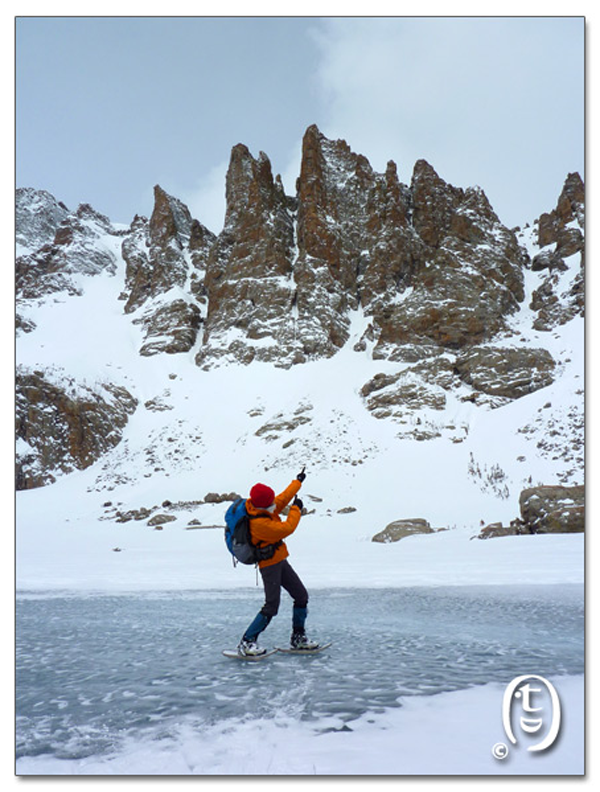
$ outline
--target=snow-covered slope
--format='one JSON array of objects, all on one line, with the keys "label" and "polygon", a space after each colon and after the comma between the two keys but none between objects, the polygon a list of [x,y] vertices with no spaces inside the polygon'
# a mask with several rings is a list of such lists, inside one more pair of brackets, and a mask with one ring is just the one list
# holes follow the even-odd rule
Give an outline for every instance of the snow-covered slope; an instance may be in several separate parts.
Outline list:
[{"label": "snow-covered slope", "polygon": [[[32,587],[211,587],[249,581],[245,569],[233,572],[218,529],[233,492],[245,495],[258,479],[280,491],[306,465],[305,516],[289,547],[319,585],[430,582],[581,579],[582,534],[475,539],[484,525],[509,524],[521,516],[520,492],[543,485],[584,485],[584,185],[578,174],[568,174],[555,208],[521,230],[505,228],[480,187],[464,189],[447,184],[424,159],[416,163],[410,186],[400,184],[393,161],[381,175],[343,141],[329,141],[314,125],[306,131],[296,197],[285,195],[265,153],[255,159],[244,145],[234,147],[226,182],[227,214],[224,230],[216,237],[157,184],[151,218],[136,216],[129,228],[117,226],[85,203],[72,212],[46,191],[17,190],[17,521],[19,586]],[[370,540],[391,522],[415,518],[427,521],[433,532],[384,545]],[[560,489],[556,525],[564,531],[568,510]],[[581,530],[583,506],[570,501],[577,520]]]},{"label": "snow-covered slope", "polygon": [[[401,585],[416,583],[579,581],[582,577],[582,535],[515,537],[487,541],[471,540],[483,524],[517,518],[519,492],[530,484],[583,484],[581,437],[583,417],[584,326],[579,316],[549,332],[533,331],[527,295],[520,313],[511,319],[518,343],[548,349],[559,365],[553,384],[496,408],[461,400],[462,392],[448,394],[444,410],[422,409],[409,420],[443,428],[439,437],[425,441],[411,440],[394,420],[378,420],[367,410],[359,389],[376,374],[397,374],[410,364],[371,359],[368,351],[353,350],[368,321],[355,311],[350,340],[336,356],[284,369],[261,363],[202,370],[193,362],[198,349],[176,355],[139,356],[141,330],[124,312],[118,299],[125,276],[118,238],[106,237],[116,260],[115,270],[77,277],[80,294],[55,293],[27,309],[35,328],[18,339],[18,364],[65,374],[87,385],[108,382],[123,386],[140,402],[119,444],[87,469],[60,476],[53,485],[17,493],[17,583],[23,588],[195,588],[253,584],[254,578],[246,569],[233,570],[219,529],[227,503],[200,503],[208,493],[246,493],[258,479],[282,490],[304,464],[308,474],[303,490],[308,513],[288,546],[312,585]],[[393,519],[423,517],[435,528],[451,529],[389,545],[372,544],[371,537]],[[158,529],[147,521],[160,513],[175,518]],[[537,288],[543,273],[527,272],[528,292]],[[124,520],[133,509],[146,518]],[[207,527],[187,526],[193,519]]]}]

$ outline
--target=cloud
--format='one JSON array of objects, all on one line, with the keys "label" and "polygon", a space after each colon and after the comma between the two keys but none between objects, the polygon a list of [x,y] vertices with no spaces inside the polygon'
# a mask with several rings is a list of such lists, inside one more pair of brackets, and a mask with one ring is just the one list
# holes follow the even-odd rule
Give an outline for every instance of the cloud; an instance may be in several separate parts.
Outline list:
[{"label": "cloud", "polygon": [[196,185],[190,189],[181,189],[176,193],[188,207],[192,215],[216,235],[223,229],[226,204],[225,192],[226,184],[226,176],[229,165],[228,159],[214,166],[200,179]]},{"label": "cloud", "polygon": [[409,182],[415,160],[426,158],[442,177],[458,186],[481,185],[503,220],[511,224],[531,219],[553,207],[567,172],[583,169],[583,20],[579,18],[353,18],[325,20],[311,31],[320,53],[315,79],[325,110],[320,128],[329,137],[344,137],[354,150],[366,155],[376,170],[383,171],[388,160],[395,159],[401,180]]}]

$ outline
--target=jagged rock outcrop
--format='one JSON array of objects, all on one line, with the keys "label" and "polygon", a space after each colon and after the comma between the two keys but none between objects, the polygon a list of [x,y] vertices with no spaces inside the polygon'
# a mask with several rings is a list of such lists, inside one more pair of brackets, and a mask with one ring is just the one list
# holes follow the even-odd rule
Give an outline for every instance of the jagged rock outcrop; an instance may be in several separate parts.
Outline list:
[{"label": "jagged rock outcrop", "polygon": [[[57,291],[55,317],[66,298],[84,293],[90,276],[105,274],[124,277],[120,298],[143,356],[191,352],[201,368],[224,363],[268,362],[284,367],[334,355],[352,338],[355,352],[390,362],[361,389],[362,402],[374,417],[392,420],[397,437],[422,440],[444,437],[462,443],[468,432],[468,423],[449,418],[447,406],[466,401],[495,408],[550,384],[561,371],[547,351],[531,348],[512,318],[524,301],[524,270],[531,268],[527,282],[540,279],[531,301],[536,330],[549,330],[584,312],[584,186],[578,174],[569,174],[555,209],[537,221],[538,253],[534,256],[530,233],[522,233],[523,242],[500,221],[480,187],[462,189],[446,183],[426,160],[416,162],[409,185],[401,183],[393,160],[381,174],[343,140],[330,140],[313,124],[303,136],[301,168],[294,197],[286,194],[265,153],[255,158],[242,143],[233,148],[226,183],[227,209],[223,231],[216,237],[181,202],[156,185],[151,219],[136,215],[129,229],[115,228],[108,219],[83,203],[73,213],[47,192],[25,189],[17,191],[17,328],[21,334],[35,332],[36,307]],[[33,486],[52,480],[52,470],[74,469],[96,453],[51,456],[71,430],[65,416],[77,412],[58,391],[70,389],[50,377],[47,384],[19,380],[20,427],[29,420],[26,402],[68,405],[47,407],[56,428],[46,425],[48,448],[22,429],[19,442],[24,455],[19,472],[20,486]],[[555,478],[568,484],[583,461],[583,407],[576,407],[576,392],[568,409],[545,409],[520,430],[547,459],[560,456],[573,465]],[[299,412],[271,414],[255,435],[273,443],[291,432],[283,448],[296,441],[307,446],[314,422]],[[148,399],[147,410],[168,410],[169,403]],[[351,449],[343,454],[354,465],[363,460]],[[32,407],[36,422],[42,425],[42,411]],[[111,403],[111,397],[101,390],[99,398]]]},{"label": "jagged rock outcrop", "polygon": [[441,412],[446,408],[447,393],[454,392],[461,400],[498,407],[549,385],[554,381],[555,361],[547,350],[513,347],[475,346],[456,356],[446,353],[426,359],[395,374],[378,373],[359,390],[366,407],[374,417],[381,419],[389,418],[404,427],[398,436],[420,440],[430,440],[446,435],[456,443],[465,439],[456,423],[445,423],[435,420],[435,412]]},{"label": "jagged rock outcrop", "polygon": [[313,125],[307,129],[303,139],[301,169],[297,183],[298,201],[298,255],[293,272],[298,288],[296,307],[298,336],[304,356],[331,356],[349,339],[349,311],[357,308],[359,303],[358,278],[364,265],[365,235],[368,216],[367,205],[376,177],[366,158],[353,152],[344,140],[330,141]]},{"label": "jagged rock outcrop", "polygon": [[295,200],[285,196],[279,179],[273,179],[269,160],[262,152],[256,160],[243,144],[233,148],[227,179],[227,211],[224,229],[208,257],[206,283],[208,312],[202,348],[196,361],[203,366],[220,357],[239,361],[268,360],[284,365],[332,355],[348,341],[352,311],[360,308],[372,321],[356,349],[373,348],[374,357],[403,359],[405,348],[430,347],[456,349],[489,340],[506,327],[506,317],[517,310],[524,297],[522,270],[529,258],[512,232],[500,223],[481,188],[459,189],[445,183],[425,160],[417,162],[410,187],[399,182],[395,163],[389,161],[385,174],[377,174],[364,156],[354,153],[344,140],[328,140],[315,125],[308,128],[303,139],[301,168]]},{"label": "jagged rock outcrop", "polygon": [[49,244],[54,240],[54,236],[59,226],[69,214],[68,208],[47,191],[30,188],[18,188],[16,192],[15,207],[15,239],[19,255],[24,255],[35,251],[45,244]]},{"label": "jagged rock outcrop", "polygon": [[26,369],[19,366],[16,376],[16,426],[17,446],[16,489],[31,489],[55,481],[57,475],[86,468],[120,442],[125,425],[137,406],[137,400],[123,387],[105,383],[94,387],[76,382],[63,373]]},{"label": "jagged rock outcrop", "polygon": [[[582,179],[578,173],[572,173],[567,176],[555,209],[550,212],[541,215],[538,222],[538,242],[541,248],[551,244],[556,244],[556,251],[563,259],[577,253],[583,253],[584,247],[583,230],[585,226],[584,206],[585,200],[585,191]],[[535,258],[532,266],[535,268]]]},{"label": "jagged rock outcrop", "polygon": [[[116,256],[114,250],[113,238],[119,235],[108,219],[86,204],[82,204],[73,212],[66,215],[56,229],[52,242],[43,244],[33,252],[18,257],[16,261],[16,292],[18,301],[40,299],[53,292],[63,291],[73,295],[81,294],[81,286],[77,279],[79,275],[96,275],[102,272],[116,273]],[[49,211],[55,207],[54,201],[48,201]]]},{"label": "jagged rock outcrop", "polygon": [[244,144],[233,147],[226,182],[226,212],[223,230],[210,250],[206,267],[205,289],[208,301],[208,310],[204,328],[203,345],[197,357],[198,366],[216,359],[247,363],[255,360],[280,362],[293,353],[294,340],[293,311],[296,290],[292,275],[294,237],[292,217],[294,202],[285,196],[280,178],[273,179],[270,161],[263,152],[255,159]]},{"label": "jagged rock outcrop", "polygon": [[[360,310],[370,322],[354,349],[397,362],[416,362],[446,351],[457,353],[511,332],[507,320],[524,299],[523,269],[529,266],[529,257],[513,232],[500,222],[481,188],[458,188],[446,183],[424,159],[415,164],[410,185],[400,183],[394,161],[389,162],[384,173],[376,173],[364,156],[354,153],[344,140],[328,140],[314,124],[303,137],[301,169],[294,198],[285,194],[280,177],[273,177],[269,159],[262,151],[256,160],[242,143],[233,148],[226,183],[227,208],[224,228],[218,238],[198,222],[183,203],[156,186],[151,220],[136,216],[129,231],[115,231],[107,220],[84,205],[73,214],[44,191],[18,191],[19,239],[29,252],[16,263],[18,296],[33,300],[58,289],[77,295],[81,287],[69,273],[114,271],[114,245],[103,245],[102,237],[122,235],[122,254],[126,264],[124,310],[145,328],[140,347],[143,354],[173,353],[191,350],[200,341],[196,362],[206,368],[218,361],[268,361],[284,366],[334,354],[348,341],[353,311]],[[572,256],[579,255],[583,266],[583,184],[578,174],[569,174],[556,208],[538,220],[539,251],[531,267],[549,274],[532,299],[537,329],[548,329],[583,311],[583,269],[570,278]],[[26,332],[32,327],[26,315],[19,317],[18,327]]]},{"label": "jagged rock outcrop", "polygon": [[501,224],[481,188],[459,189],[445,183],[428,163],[421,160],[415,165],[411,187],[412,225],[421,243],[415,249],[413,272],[404,290],[388,293],[387,307],[375,316],[375,357],[402,359],[404,345],[431,345],[454,350],[491,339],[498,333],[507,329],[506,318],[517,310],[524,297],[523,268],[528,263],[528,256],[518,243],[514,233]]},{"label": "jagged rock outcrop", "polygon": [[583,183],[578,173],[568,174],[554,211],[542,215],[537,222],[539,252],[532,259],[532,269],[538,271],[548,271],[548,275],[532,295],[531,308],[538,314],[533,326],[539,330],[550,330],[554,327],[565,323],[575,316],[583,316],[585,303],[584,282],[585,252],[585,221],[584,212],[585,192]]},{"label": "jagged rock outcrop", "polygon": [[122,245],[122,254],[126,264],[125,291],[122,296],[125,300],[124,313],[140,312],[133,321],[143,326],[145,334],[140,350],[141,355],[154,355],[162,352],[170,354],[189,351],[195,345],[202,318],[201,306],[206,301],[203,294],[205,269],[209,251],[216,237],[198,221],[192,218],[187,206],[157,185],[154,189],[155,202],[153,212],[149,221],[145,217],[136,216]]},{"label": "jagged rock outcrop", "polygon": [[123,309],[130,314],[151,298],[163,295],[176,285],[182,288],[186,285],[188,266],[184,253],[189,243],[192,219],[187,207],[156,185],[154,189],[155,205],[149,224],[145,219],[136,216],[132,224],[132,234],[123,242],[122,252],[127,265],[125,286],[129,297]]}]

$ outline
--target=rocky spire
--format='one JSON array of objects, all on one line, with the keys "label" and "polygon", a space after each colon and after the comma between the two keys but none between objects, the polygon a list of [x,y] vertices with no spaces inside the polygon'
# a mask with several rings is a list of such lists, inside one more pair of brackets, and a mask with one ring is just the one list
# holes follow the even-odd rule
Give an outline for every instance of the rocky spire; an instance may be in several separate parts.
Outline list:
[{"label": "rocky spire", "polygon": [[[122,245],[122,254],[126,264],[125,313],[131,313],[146,308],[134,321],[143,325],[145,335],[140,354],[149,355],[165,352],[170,354],[189,351],[195,344],[202,317],[198,302],[201,297],[204,271],[200,269],[215,236],[191,217],[188,207],[156,185],[154,189],[154,207],[150,220],[136,216]],[[172,298],[152,303],[171,292]]]},{"label": "rocky spire", "polygon": [[[212,247],[207,262],[205,285],[208,302],[208,312],[204,329],[203,346],[197,357],[198,365],[206,365],[209,360],[221,357],[248,363],[257,354],[261,360],[277,360],[284,356],[281,346],[292,332],[290,315],[295,289],[291,280],[293,259],[294,233],[289,201],[284,194],[280,178],[273,179],[270,160],[262,151],[255,160],[246,146],[239,144],[232,149],[226,181],[226,216],[223,230]],[[252,343],[260,338],[260,345]]]},{"label": "rocky spire", "polygon": [[542,214],[537,222],[539,251],[532,260],[532,270],[546,273],[542,283],[533,293],[530,306],[538,315],[534,323],[536,329],[549,330],[568,321],[575,316],[584,314],[585,300],[585,219],[584,212],[585,190],[579,173],[572,173],[567,176],[556,206],[551,212]]},{"label": "rocky spire", "polygon": [[144,218],[135,217],[132,226],[132,235],[126,238],[122,247],[123,256],[127,264],[126,275],[126,288],[129,293],[125,308],[125,313],[130,313],[144,304],[147,300],[162,294],[174,286],[184,286],[187,278],[187,266],[183,252],[189,243],[191,219],[189,211],[179,200],[169,195],[157,184],[154,189],[154,207],[149,224]]},{"label": "rocky spire", "polygon": [[541,248],[556,242],[558,252],[563,258],[583,250],[584,206],[585,196],[584,185],[579,173],[570,173],[566,179],[554,210],[541,215],[538,222],[538,243]]}]

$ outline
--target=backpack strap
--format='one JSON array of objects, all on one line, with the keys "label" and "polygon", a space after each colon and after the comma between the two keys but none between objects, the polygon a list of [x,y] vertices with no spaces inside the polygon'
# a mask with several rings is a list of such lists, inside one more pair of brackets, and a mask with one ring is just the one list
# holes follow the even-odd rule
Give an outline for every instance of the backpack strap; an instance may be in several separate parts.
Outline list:
[{"label": "backpack strap", "polygon": [[[259,540],[256,542],[252,541],[253,545],[259,549],[273,548],[273,552],[277,549],[283,544],[283,540],[278,540],[277,542],[273,543],[264,542],[263,540]],[[248,515],[248,519],[251,520],[267,516],[270,513],[266,512],[255,515]]]}]

